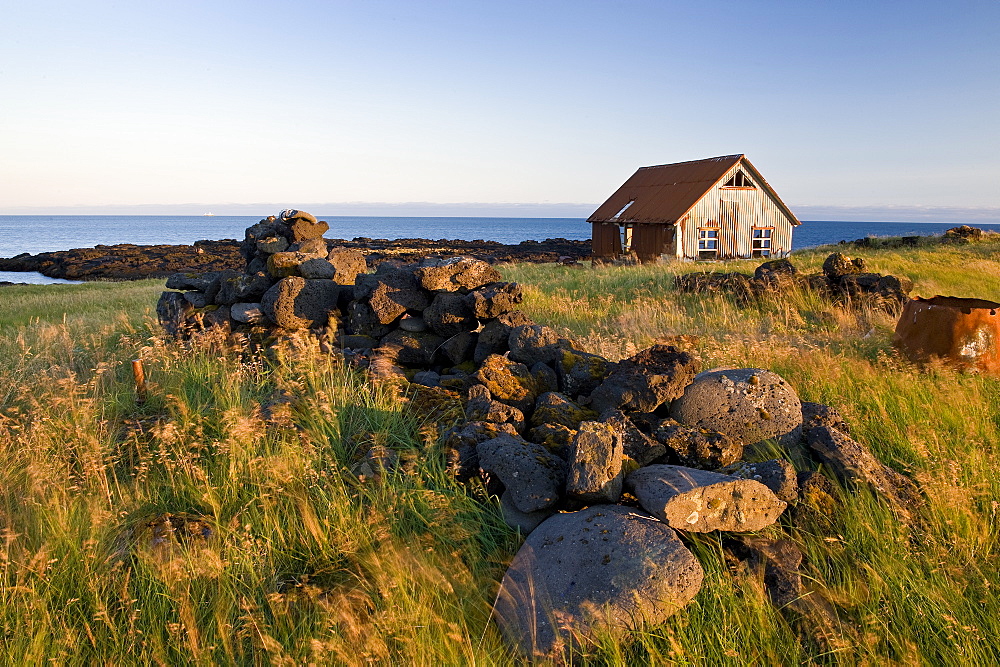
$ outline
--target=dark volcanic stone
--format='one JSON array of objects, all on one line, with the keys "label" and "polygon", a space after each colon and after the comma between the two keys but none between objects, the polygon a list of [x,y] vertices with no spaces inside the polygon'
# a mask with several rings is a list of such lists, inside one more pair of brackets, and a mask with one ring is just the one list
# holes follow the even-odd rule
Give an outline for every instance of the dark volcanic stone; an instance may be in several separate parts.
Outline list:
[{"label": "dark volcanic stone", "polygon": [[661,405],[681,396],[687,386],[694,378],[699,366],[697,361],[688,353],[668,345],[654,345],[619,363],[613,372],[591,394],[592,406],[599,412],[619,409],[627,411],[651,412]]},{"label": "dark volcanic stone", "polygon": [[432,331],[442,336],[447,337],[470,331],[476,328],[478,324],[471,305],[467,300],[465,296],[454,293],[443,292],[436,295],[433,301],[423,312],[423,318]]},{"label": "dark volcanic stone", "polygon": [[336,305],[341,287],[328,280],[309,280],[295,276],[282,279],[265,293],[261,300],[261,307],[267,317],[278,326],[288,329],[296,329],[320,327],[326,324],[331,312],[336,310]]},{"label": "dark volcanic stone", "polygon": [[523,299],[523,293],[521,287],[516,283],[498,282],[488,284],[468,294],[467,298],[475,316],[482,320],[496,318],[515,309],[517,304],[521,303]]},{"label": "dark volcanic stone", "polygon": [[510,493],[512,502],[522,512],[530,513],[551,507],[559,500],[566,478],[566,464],[543,446],[511,435],[502,435],[477,445],[480,467],[487,472],[496,475]]},{"label": "dark volcanic stone", "polygon": [[500,282],[502,278],[498,271],[485,262],[470,258],[461,257],[444,260],[428,260],[426,264],[417,269],[416,275],[423,288],[432,291],[457,291],[461,289],[474,290],[490,283]]},{"label": "dark volcanic stone", "polygon": [[711,429],[686,427],[671,419],[664,419],[653,434],[656,440],[663,444],[672,459],[681,465],[698,468],[715,469],[732,464],[743,456],[743,444],[722,433]]},{"label": "dark volcanic stone", "polygon": [[648,626],[658,626],[693,599],[701,587],[704,573],[697,559],[669,527],[641,511],[613,505],[598,505],[576,512],[556,514],[539,525],[527,538],[503,578],[493,614],[507,643],[525,657],[570,665],[570,651],[589,647],[599,635],[618,634]]}]

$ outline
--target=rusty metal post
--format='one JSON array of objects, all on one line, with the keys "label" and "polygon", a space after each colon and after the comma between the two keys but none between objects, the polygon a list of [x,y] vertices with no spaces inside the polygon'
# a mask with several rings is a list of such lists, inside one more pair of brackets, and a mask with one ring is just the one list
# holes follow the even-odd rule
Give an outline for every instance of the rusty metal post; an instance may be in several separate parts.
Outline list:
[{"label": "rusty metal post", "polygon": [[141,405],[146,402],[147,396],[147,387],[144,367],[141,359],[136,359],[132,361],[132,368],[134,377],[136,393],[136,403]]}]

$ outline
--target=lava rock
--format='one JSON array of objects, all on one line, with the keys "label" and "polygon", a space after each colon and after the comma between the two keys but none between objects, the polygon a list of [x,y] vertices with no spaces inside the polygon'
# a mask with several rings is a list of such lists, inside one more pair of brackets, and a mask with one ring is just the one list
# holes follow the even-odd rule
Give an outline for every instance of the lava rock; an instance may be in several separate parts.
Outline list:
[{"label": "lava rock", "polygon": [[571,497],[588,504],[601,503],[614,503],[619,499],[622,489],[622,467],[623,453],[622,440],[612,425],[605,423],[589,421],[580,424],[569,450],[566,492]]},{"label": "lava rock", "polygon": [[679,530],[694,532],[708,532],[716,530],[741,532],[759,530],[774,523],[787,505],[762,483],[707,471],[670,465],[654,464],[639,469],[628,476],[625,483],[644,509]]},{"label": "lava rock", "polygon": [[267,319],[263,311],[260,303],[235,303],[230,307],[231,317],[238,322],[250,324],[258,324],[263,323]]},{"label": "lava rock", "polygon": [[794,503],[798,497],[798,486],[796,470],[789,461],[782,459],[773,459],[756,463],[739,463],[721,472],[738,478],[758,481],[765,485],[780,499],[788,503]]},{"label": "lava rock", "polygon": [[566,479],[566,464],[541,445],[514,436],[503,434],[493,439],[480,443],[477,447],[480,468],[488,473],[496,475],[510,493],[512,502],[520,512],[531,513],[551,507],[558,502]]},{"label": "lava rock", "polygon": [[537,395],[537,389],[535,381],[528,368],[523,364],[517,363],[499,355],[491,355],[484,360],[475,374],[474,378],[489,389],[491,395],[494,399],[514,406],[526,414],[530,413]]},{"label": "lava rock", "polygon": [[569,348],[560,350],[560,354],[555,363],[555,368],[559,381],[559,389],[569,396],[573,397],[590,395],[617,366],[601,356]]},{"label": "lava rock", "polygon": [[795,392],[785,380],[769,370],[747,368],[741,369],[715,369],[699,374],[685,390],[682,396],[671,405],[670,416],[685,426],[708,429],[720,432],[752,449],[773,438],[783,447],[794,447],[801,437],[802,421],[801,404]]},{"label": "lava rock", "polygon": [[688,353],[668,345],[654,345],[619,363],[615,369],[591,394],[591,405],[599,412],[615,410],[650,412],[658,407],[681,396],[698,371],[698,362]]},{"label": "lava rock", "polygon": [[513,329],[508,338],[509,358],[530,366],[536,363],[551,363],[561,357],[561,349],[568,346],[568,341],[559,337],[555,331],[548,327],[541,325],[523,325]]},{"label": "lava rock", "polygon": [[553,508],[527,513],[520,511],[514,503],[510,492],[505,490],[500,499],[500,504],[503,520],[510,527],[519,530],[522,534],[526,535],[530,534],[533,530],[545,520],[554,514],[556,510]]},{"label": "lava rock", "polygon": [[479,460],[476,448],[478,444],[495,438],[502,434],[518,437],[516,429],[510,423],[478,422],[467,422],[445,432],[442,437],[442,442],[446,453],[447,471],[460,482],[467,482],[479,474]]},{"label": "lava rock", "polygon": [[809,429],[820,426],[828,426],[836,429],[845,434],[850,434],[850,428],[837,409],[824,404],[811,402],[801,401],[803,420],[803,432],[807,432]]},{"label": "lava rock", "polygon": [[476,318],[483,320],[496,318],[513,310],[523,301],[523,291],[517,283],[503,282],[497,282],[488,284],[468,294],[466,298]]},{"label": "lava rock", "polygon": [[382,338],[378,349],[380,353],[391,358],[398,363],[416,366],[429,366],[437,348],[441,345],[444,339],[430,332],[413,333],[400,329],[395,329]]},{"label": "lava rock", "polygon": [[916,484],[906,476],[881,463],[868,448],[836,429],[827,426],[813,427],[806,433],[805,440],[810,449],[844,482],[861,483],[867,484],[890,501],[898,512],[908,519],[912,518],[912,511],[923,504],[923,498]]},{"label": "lava rock", "polygon": [[502,354],[508,351],[508,341],[511,331],[518,326],[534,324],[531,320],[520,311],[512,311],[485,323],[479,335],[473,358],[476,363],[480,363],[492,354]]},{"label": "lava rock", "polygon": [[564,665],[570,651],[588,647],[600,633],[620,634],[646,625],[657,626],[691,601],[700,589],[704,575],[701,565],[672,529],[643,512],[621,506],[597,505],[577,512],[557,514],[543,522],[529,535],[504,575],[493,614],[506,642],[524,657],[557,661]]},{"label": "lava rock", "polygon": [[240,302],[257,302],[274,285],[274,281],[266,272],[261,271],[253,273],[242,273],[228,272],[220,277],[219,287],[214,299],[215,303],[219,305],[230,305]]},{"label": "lava rock", "polygon": [[600,420],[615,429],[623,444],[623,456],[628,460],[632,461],[635,468],[645,466],[666,454],[666,447],[652,438],[637,427],[629,417],[620,411],[609,411],[601,414]]},{"label": "lava rock", "polygon": [[725,434],[711,429],[686,427],[671,419],[664,419],[654,432],[654,438],[661,443],[676,462],[689,467],[715,469],[735,463],[742,457],[744,448],[742,443],[734,440]]},{"label": "lava rock", "polygon": [[597,417],[597,413],[570,400],[562,394],[555,392],[547,392],[540,395],[536,400],[530,424],[535,427],[545,423],[563,425],[570,429],[578,429],[581,422]]},{"label": "lava rock", "polygon": [[426,264],[417,269],[415,273],[422,287],[430,291],[457,291],[461,289],[474,290],[490,283],[500,282],[502,278],[498,271],[484,261],[463,257],[440,260],[428,260]]},{"label": "lava rock", "polygon": [[447,337],[470,331],[476,328],[478,324],[472,308],[465,296],[454,293],[443,292],[436,295],[430,305],[423,312],[423,317],[430,329],[439,335]]},{"label": "lava rock", "polygon": [[302,277],[292,276],[281,280],[268,290],[261,299],[261,308],[268,319],[283,328],[290,329],[314,328],[326,325],[331,311],[335,311],[341,286],[327,280],[308,280]]},{"label": "lava rock", "polygon": [[335,269],[331,263],[326,259],[321,257],[316,257],[303,261],[298,267],[298,273],[303,277],[309,279],[326,279],[331,280],[335,274]]},{"label": "lava rock", "polygon": [[832,283],[839,283],[844,276],[863,273],[865,268],[865,261],[861,258],[852,259],[840,253],[833,253],[826,258],[823,264],[823,273]]}]

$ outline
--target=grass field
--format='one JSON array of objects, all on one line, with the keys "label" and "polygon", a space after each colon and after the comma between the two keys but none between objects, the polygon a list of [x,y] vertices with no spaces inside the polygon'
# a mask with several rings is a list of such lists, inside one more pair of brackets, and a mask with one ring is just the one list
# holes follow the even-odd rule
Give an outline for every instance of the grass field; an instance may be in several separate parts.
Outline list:
[{"label": "grass field", "polygon": [[[0,659],[5,663],[134,664],[512,664],[489,617],[499,578],[521,539],[502,523],[496,501],[445,476],[436,426],[422,401],[385,387],[372,387],[328,357],[302,350],[276,366],[210,336],[187,348],[160,340],[152,313],[160,282],[2,288],[0,299]],[[1000,663],[1000,621],[997,511],[1000,507],[1000,381],[935,367],[919,371],[900,359],[890,345],[894,314],[848,310],[801,291],[741,309],[725,296],[702,298],[672,292],[674,273],[706,268],[686,264],[588,269],[527,265],[504,267],[506,275],[526,286],[526,313],[576,338],[583,347],[616,359],[670,336],[694,335],[703,364],[767,367],[787,378],[803,399],[833,404],[880,459],[916,479],[927,498],[916,529],[902,524],[883,501],[863,489],[847,491],[832,517],[796,527],[784,520],[763,534],[790,537],[806,553],[806,577],[831,603],[841,623],[834,641],[821,641],[816,619],[773,608],[756,572],[731,568],[724,559],[718,534],[688,539],[706,569],[705,586],[692,604],[665,624],[601,646],[582,660],[588,664],[878,664],[982,665]],[[986,244],[857,251],[874,271],[909,275],[917,293],[1000,298],[1000,245]],[[408,464],[377,483],[360,483],[347,471],[373,443],[396,449]],[[157,518],[169,513],[204,529],[181,540],[163,539]],[[133,358],[144,359],[150,380],[150,400],[136,406],[129,365]],[[826,254],[818,250],[792,256],[799,268],[816,271]],[[752,271],[752,262],[733,262],[711,269]],[[287,397],[283,426],[280,408],[261,408]]]}]

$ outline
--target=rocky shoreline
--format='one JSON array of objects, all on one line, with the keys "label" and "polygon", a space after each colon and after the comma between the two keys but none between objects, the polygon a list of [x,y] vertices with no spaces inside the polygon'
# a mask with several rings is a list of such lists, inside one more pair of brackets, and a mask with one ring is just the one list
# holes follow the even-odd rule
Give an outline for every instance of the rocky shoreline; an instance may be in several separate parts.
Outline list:
[{"label": "rocky shoreline", "polygon": [[[177,272],[204,272],[242,269],[245,261],[240,254],[240,240],[198,240],[192,245],[161,245],[149,246],[130,244],[105,245],[35,254],[24,253],[11,258],[0,258],[0,271],[37,272],[51,278],[87,281],[108,280],[137,280],[151,278],[165,278]],[[559,238],[542,241],[523,241],[515,246],[484,240],[376,239],[359,237],[352,240],[326,239],[329,248],[338,247],[357,249],[364,254],[369,268],[387,260],[410,262],[429,256],[447,258],[461,255],[483,260],[492,264],[506,262],[573,263],[590,257],[591,245],[590,240],[578,241]]]}]

